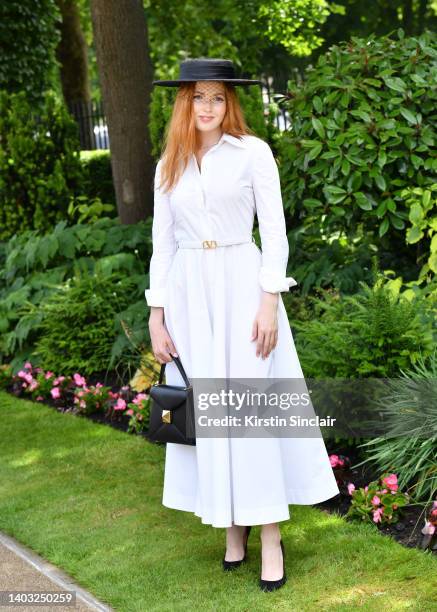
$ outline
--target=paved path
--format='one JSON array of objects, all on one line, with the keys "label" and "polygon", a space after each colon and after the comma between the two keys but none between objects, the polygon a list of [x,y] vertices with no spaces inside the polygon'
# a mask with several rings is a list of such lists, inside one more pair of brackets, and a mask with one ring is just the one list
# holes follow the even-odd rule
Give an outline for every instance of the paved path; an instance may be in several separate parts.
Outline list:
[{"label": "paved path", "polygon": [[54,592],[65,591],[74,591],[76,595],[76,603],[71,605],[31,605],[27,604],[9,605],[0,600],[0,612],[6,611],[15,612],[31,611],[40,612],[71,612],[75,611],[84,612],[94,611],[105,612],[113,612],[113,609],[98,601],[95,597],[75,583],[69,576],[11,537],[0,532],[0,591]]}]

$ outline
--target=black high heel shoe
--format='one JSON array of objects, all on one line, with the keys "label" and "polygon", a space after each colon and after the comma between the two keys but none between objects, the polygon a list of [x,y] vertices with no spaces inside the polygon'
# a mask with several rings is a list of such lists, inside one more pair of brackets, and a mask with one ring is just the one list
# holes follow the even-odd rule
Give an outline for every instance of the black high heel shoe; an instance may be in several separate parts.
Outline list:
[{"label": "black high heel shoe", "polygon": [[244,556],[241,560],[233,561],[226,561],[224,557],[223,560],[223,569],[226,571],[232,570],[238,567],[244,562],[246,561],[247,553],[247,545],[249,534],[250,534],[251,526],[246,526],[246,532],[245,549]]},{"label": "black high heel shoe", "polygon": [[260,573],[259,585],[262,591],[272,591],[277,589],[281,587],[285,584],[286,580],[285,565],[285,555],[283,543],[281,538],[280,543],[283,559],[283,575],[280,579],[271,581],[262,579]]}]

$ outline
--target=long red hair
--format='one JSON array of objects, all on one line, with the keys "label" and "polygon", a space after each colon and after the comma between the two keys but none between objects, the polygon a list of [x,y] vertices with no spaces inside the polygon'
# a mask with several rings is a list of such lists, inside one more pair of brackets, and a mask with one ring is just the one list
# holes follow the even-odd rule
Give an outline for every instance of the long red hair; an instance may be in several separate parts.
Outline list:
[{"label": "long red hair", "polygon": [[[161,183],[160,187],[165,191],[172,189],[185,169],[190,159],[195,152],[198,144],[193,112],[193,99],[196,82],[189,82],[178,87],[172,114],[165,131],[161,156],[162,162],[160,171]],[[237,137],[244,135],[255,135],[246,124],[243,112],[234,85],[224,81],[226,105],[226,111],[221,126],[222,131]]]}]

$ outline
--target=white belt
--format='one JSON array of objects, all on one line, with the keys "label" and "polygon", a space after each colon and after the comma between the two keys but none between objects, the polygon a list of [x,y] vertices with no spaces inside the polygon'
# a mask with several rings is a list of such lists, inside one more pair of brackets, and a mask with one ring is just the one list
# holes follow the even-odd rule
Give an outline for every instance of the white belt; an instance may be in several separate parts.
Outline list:
[{"label": "white belt", "polygon": [[198,248],[209,249],[223,246],[227,246],[244,243],[249,243],[255,240],[253,236],[249,238],[247,237],[235,238],[227,240],[186,240],[179,241],[177,244],[178,248]]}]

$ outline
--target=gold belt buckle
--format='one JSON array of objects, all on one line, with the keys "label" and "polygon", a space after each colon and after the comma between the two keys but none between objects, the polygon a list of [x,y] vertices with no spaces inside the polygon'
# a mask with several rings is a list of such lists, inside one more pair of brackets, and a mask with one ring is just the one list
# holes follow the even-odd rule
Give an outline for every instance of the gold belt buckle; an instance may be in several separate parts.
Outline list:
[{"label": "gold belt buckle", "polygon": [[202,243],[203,248],[216,248],[217,246],[217,242],[214,240],[204,240]]}]

